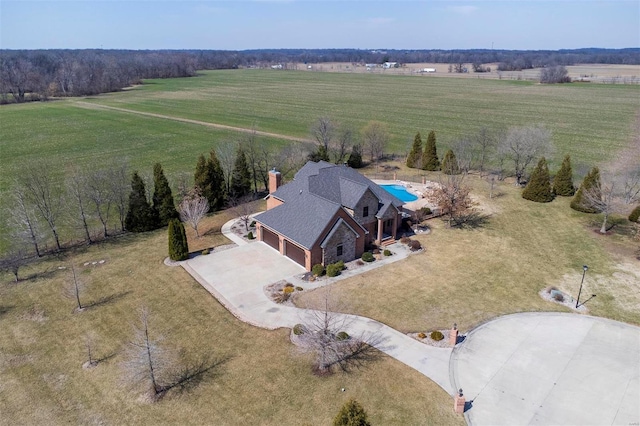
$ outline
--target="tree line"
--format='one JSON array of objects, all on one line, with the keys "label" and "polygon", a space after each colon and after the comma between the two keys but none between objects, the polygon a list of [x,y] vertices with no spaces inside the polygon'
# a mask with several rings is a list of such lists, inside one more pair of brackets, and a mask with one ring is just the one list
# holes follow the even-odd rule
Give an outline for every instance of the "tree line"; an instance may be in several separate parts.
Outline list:
[{"label": "tree line", "polygon": [[88,49],[84,50],[0,50],[0,103],[44,100],[50,97],[95,95],[101,93],[117,91],[148,78],[169,78],[194,76],[198,70],[211,69],[230,69],[278,63],[316,63],[329,62],[380,63],[391,61],[402,63],[439,63],[460,64],[471,63],[477,72],[484,70],[483,63],[499,63],[498,70],[509,71],[540,67],[563,66],[584,63],[613,64],[640,64],[640,49],[589,49],[547,51],[526,51],[481,49],[469,50],[383,50],[333,49],[274,49],[235,51],[203,50],[161,50],[149,51]]}]

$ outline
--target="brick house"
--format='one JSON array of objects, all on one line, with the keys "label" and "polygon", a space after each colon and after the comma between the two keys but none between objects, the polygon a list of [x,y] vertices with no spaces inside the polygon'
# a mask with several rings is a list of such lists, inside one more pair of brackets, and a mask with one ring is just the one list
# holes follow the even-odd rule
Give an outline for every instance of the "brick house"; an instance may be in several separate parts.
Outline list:
[{"label": "brick house", "polygon": [[281,174],[273,169],[269,174],[269,194],[267,198],[267,211],[255,216],[257,238],[303,266],[310,271],[314,264],[329,264],[341,260],[347,262],[360,257],[370,243],[382,244],[395,240],[402,217],[402,201],[392,195],[370,180],[349,167],[325,162],[309,162],[296,173],[293,181],[281,186]]}]

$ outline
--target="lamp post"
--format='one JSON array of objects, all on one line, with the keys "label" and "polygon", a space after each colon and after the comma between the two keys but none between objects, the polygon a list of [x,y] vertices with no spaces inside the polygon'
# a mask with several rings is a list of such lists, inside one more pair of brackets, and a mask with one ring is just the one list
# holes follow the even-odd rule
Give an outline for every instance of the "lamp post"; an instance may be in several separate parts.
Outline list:
[{"label": "lamp post", "polygon": [[582,278],[578,295],[575,308],[577,309],[579,306],[579,302],[582,288],[586,272],[588,270],[588,266],[587,265],[583,265],[583,274]]}]

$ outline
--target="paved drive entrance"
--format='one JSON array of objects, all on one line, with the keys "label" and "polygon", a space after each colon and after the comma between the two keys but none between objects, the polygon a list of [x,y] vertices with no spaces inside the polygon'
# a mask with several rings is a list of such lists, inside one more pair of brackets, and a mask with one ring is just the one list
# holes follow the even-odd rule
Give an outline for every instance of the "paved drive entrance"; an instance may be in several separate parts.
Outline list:
[{"label": "paved drive entrance", "polygon": [[470,332],[465,341],[456,347],[451,357],[451,372],[457,388],[462,388],[467,401],[473,401],[466,413],[469,424],[477,425],[637,425],[640,420],[640,328],[606,319],[572,314],[548,313],[530,313],[505,316],[489,322]]}]

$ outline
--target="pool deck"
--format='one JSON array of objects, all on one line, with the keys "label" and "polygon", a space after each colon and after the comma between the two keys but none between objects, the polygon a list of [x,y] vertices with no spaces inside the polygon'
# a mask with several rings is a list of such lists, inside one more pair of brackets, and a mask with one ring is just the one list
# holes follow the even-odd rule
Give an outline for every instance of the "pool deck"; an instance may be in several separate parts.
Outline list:
[{"label": "pool deck", "polygon": [[429,202],[427,199],[423,198],[424,191],[436,183],[429,181],[425,184],[414,182],[407,182],[399,180],[384,180],[372,179],[373,182],[379,185],[399,185],[404,186],[407,191],[418,197],[418,199],[414,201],[406,202],[402,205],[404,209],[410,211],[415,211],[427,206],[433,210],[437,207],[433,202]]}]

